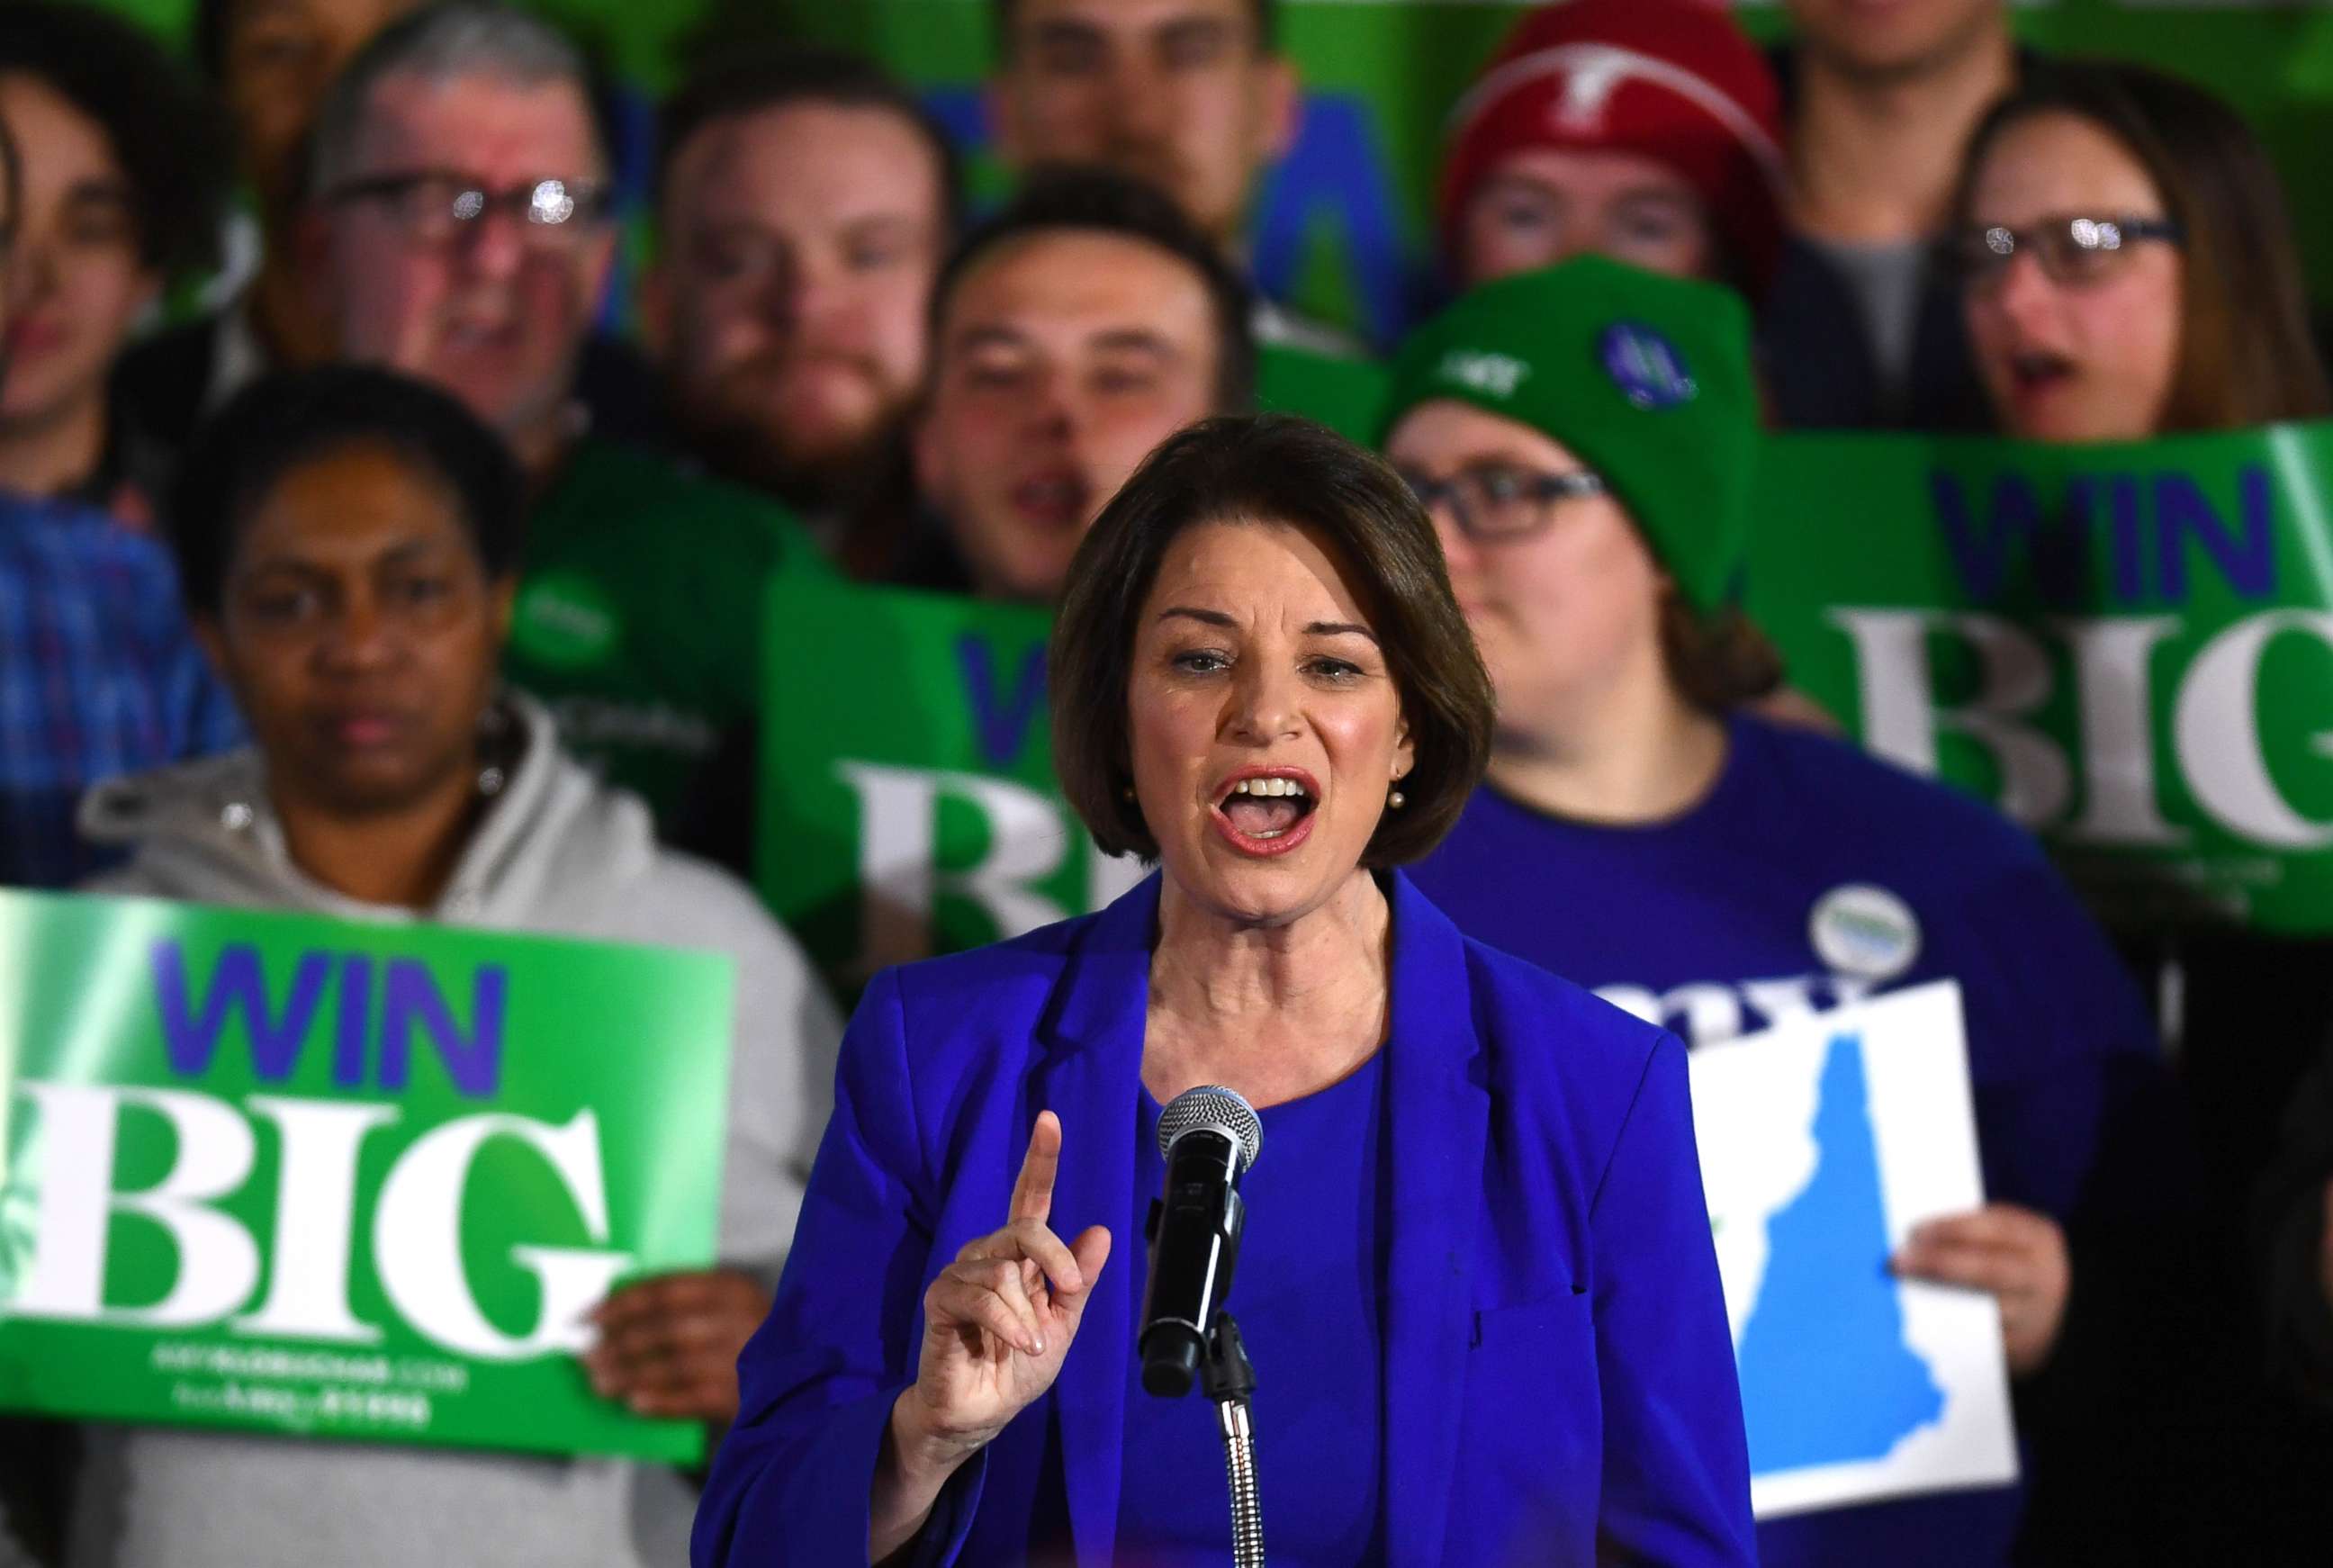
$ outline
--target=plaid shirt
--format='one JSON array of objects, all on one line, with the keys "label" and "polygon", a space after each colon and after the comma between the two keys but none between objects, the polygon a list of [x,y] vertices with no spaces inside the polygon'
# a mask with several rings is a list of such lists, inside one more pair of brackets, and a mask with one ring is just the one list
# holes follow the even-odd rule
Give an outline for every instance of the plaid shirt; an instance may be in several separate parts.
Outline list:
[{"label": "plaid shirt", "polygon": [[75,830],[75,813],[83,790],[110,777],[224,750],[241,743],[245,733],[230,698],[190,636],[180,605],[172,560],[165,546],[86,506],[0,494],[0,885],[67,887],[102,864]]}]

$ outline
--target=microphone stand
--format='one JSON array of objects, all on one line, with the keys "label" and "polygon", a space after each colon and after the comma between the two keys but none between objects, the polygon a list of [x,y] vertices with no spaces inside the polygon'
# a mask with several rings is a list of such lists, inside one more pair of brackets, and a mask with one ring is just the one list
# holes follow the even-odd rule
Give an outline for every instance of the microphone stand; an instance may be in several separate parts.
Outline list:
[{"label": "microphone stand", "polygon": [[1224,1449],[1232,1513],[1234,1568],[1263,1568],[1263,1532],[1255,1468],[1251,1400],[1255,1385],[1255,1374],[1234,1319],[1227,1312],[1218,1313],[1201,1369],[1205,1395],[1216,1404]]}]

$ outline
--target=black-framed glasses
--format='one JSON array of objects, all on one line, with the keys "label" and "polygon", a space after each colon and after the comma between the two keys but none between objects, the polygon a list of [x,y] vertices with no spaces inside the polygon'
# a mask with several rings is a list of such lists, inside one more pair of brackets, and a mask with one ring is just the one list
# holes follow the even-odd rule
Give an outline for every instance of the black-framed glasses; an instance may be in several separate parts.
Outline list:
[{"label": "black-framed glasses", "polygon": [[1503,463],[1485,463],[1466,467],[1442,480],[1406,472],[1401,476],[1428,513],[1446,504],[1453,520],[1466,538],[1485,542],[1515,540],[1535,534],[1550,524],[1561,504],[1570,499],[1604,494],[1608,488],[1601,476],[1585,469],[1546,473]]},{"label": "black-framed glasses", "polygon": [[1966,286],[1978,289],[1997,286],[2010,263],[2020,254],[2032,254],[2045,276],[2059,284],[2079,287],[2110,275],[2141,245],[2152,242],[2181,246],[2185,239],[2181,225],[2169,218],[2136,216],[2098,217],[2076,216],[2047,217],[2029,226],[1971,226],[1951,241],[1951,260]]},{"label": "black-framed glasses", "polygon": [[528,244],[547,249],[573,248],[596,235],[612,213],[612,191],[601,181],[545,178],[493,190],[470,177],[449,171],[427,170],[355,178],[331,188],[325,198],[332,204],[363,201],[379,202],[411,237],[426,243],[445,245],[474,232],[488,213],[500,210],[518,223]]}]

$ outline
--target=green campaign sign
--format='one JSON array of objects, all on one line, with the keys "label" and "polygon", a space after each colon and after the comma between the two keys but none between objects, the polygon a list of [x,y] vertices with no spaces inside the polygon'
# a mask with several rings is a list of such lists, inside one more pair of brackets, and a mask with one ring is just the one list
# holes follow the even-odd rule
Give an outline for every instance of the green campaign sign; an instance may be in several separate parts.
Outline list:
[{"label": "green campaign sign", "polygon": [[1136,861],[1102,857],[1054,786],[1043,660],[1051,618],[1044,611],[933,594],[776,581],[769,597],[761,832],[761,885],[770,903],[847,996],[881,967],[1001,939],[1100,907],[1144,874]]},{"label": "green campaign sign", "polygon": [[700,1426],[638,1419],[592,1394],[573,1353],[589,1342],[584,1316],[616,1284],[638,1274],[707,1266],[714,1255],[732,1008],[728,960],[707,955],[393,923],[360,923],[120,899],[0,892],[0,1407],[110,1421],[231,1427],[312,1437],[633,1456],[681,1464],[702,1457]]},{"label": "green campaign sign", "polygon": [[1976,790],[2043,835],[2104,917],[2120,926],[2231,921],[2291,934],[2333,930],[2333,425],[2312,424],[2115,446],[2048,447],[1964,438],[1783,437],[1770,444],[1748,575],[1747,606],[1787,657],[1791,679],[1885,757]]}]

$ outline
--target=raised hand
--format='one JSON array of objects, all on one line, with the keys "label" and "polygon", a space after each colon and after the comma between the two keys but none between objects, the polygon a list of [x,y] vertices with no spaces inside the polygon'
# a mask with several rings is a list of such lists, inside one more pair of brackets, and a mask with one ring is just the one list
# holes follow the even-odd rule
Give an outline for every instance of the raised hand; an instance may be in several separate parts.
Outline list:
[{"label": "raised hand", "polygon": [[1111,1246],[1109,1230],[1092,1226],[1066,1246],[1049,1227],[1062,1137],[1059,1118],[1046,1111],[1037,1118],[1003,1227],[965,1246],[927,1289],[917,1382],[897,1400],[875,1486],[869,1558],[878,1562],[915,1535],[949,1476],[1054,1383]]}]

